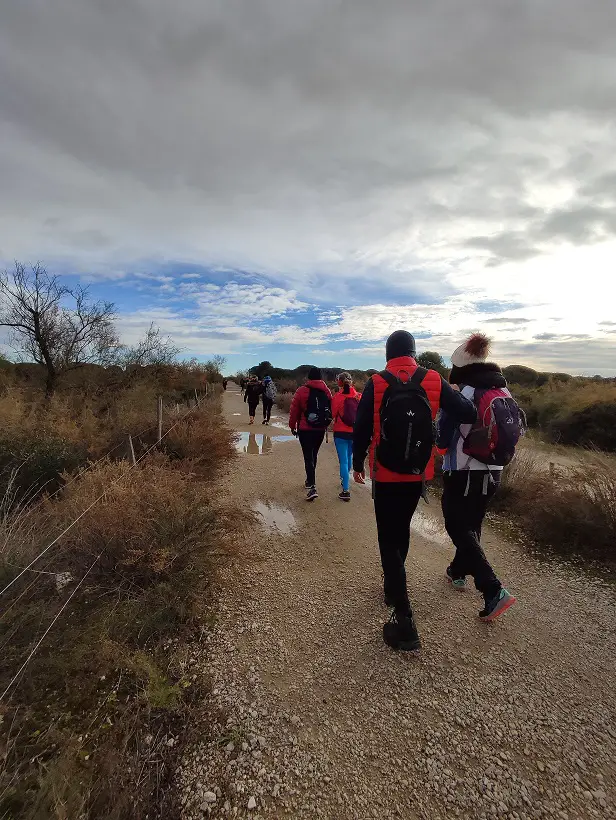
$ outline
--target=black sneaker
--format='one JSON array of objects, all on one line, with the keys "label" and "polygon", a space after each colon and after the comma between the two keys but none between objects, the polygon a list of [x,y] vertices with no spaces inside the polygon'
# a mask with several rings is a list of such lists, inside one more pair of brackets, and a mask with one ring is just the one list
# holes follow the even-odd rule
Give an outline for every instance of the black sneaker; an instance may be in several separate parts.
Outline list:
[{"label": "black sneaker", "polygon": [[418,652],[421,648],[421,644],[417,630],[412,615],[398,616],[394,611],[389,622],[383,625],[383,638],[385,643],[393,649],[403,651]]},{"label": "black sneaker", "polygon": [[350,491],[346,491],[342,490],[337,497],[341,500],[346,502],[350,502],[351,498],[351,496]]},{"label": "black sneaker", "polygon": [[318,498],[318,493],[316,487],[317,486],[311,486],[308,490],[306,498],[307,502],[311,502]]}]

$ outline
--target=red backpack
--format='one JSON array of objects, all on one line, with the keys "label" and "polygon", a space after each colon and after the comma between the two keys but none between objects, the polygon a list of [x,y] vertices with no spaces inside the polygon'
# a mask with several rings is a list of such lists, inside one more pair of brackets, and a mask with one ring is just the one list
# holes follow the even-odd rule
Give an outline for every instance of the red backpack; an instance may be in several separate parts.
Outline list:
[{"label": "red backpack", "polygon": [[525,434],[527,426],[524,412],[508,391],[502,388],[492,388],[483,390],[475,389],[474,402],[478,411],[478,418],[464,441],[463,452],[473,458],[487,465],[506,466],[512,461],[519,439]]}]

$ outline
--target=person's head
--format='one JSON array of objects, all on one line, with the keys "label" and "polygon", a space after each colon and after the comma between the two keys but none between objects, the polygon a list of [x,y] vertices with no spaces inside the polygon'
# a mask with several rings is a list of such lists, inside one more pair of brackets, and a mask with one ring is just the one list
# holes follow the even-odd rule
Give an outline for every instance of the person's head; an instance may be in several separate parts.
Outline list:
[{"label": "person's head", "polygon": [[307,379],[310,381],[317,381],[322,379],[321,370],[317,367],[311,367],[307,374]]},{"label": "person's head", "polygon": [[386,344],[386,361],[401,357],[409,357],[414,358],[416,354],[415,338],[408,331],[402,330],[397,330],[388,337]]},{"label": "person's head", "polygon": [[350,389],[352,385],[352,377],[347,371],[340,373],[336,376],[336,380],[339,388],[346,394],[350,393]]},{"label": "person's head", "polygon": [[486,364],[490,349],[491,341],[485,334],[479,333],[474,333],[464,343],[456,348],[451,356],[452,368],[449,379],[450,383],[455,384],[459,383],[460,375],[460,370],[470,365],[477,365]]},{"label": "person's head", "polygon": [[267,375],[263,378],[263,382],[266,383],[268,383],[272,381],[271,377],[268,375]]}]

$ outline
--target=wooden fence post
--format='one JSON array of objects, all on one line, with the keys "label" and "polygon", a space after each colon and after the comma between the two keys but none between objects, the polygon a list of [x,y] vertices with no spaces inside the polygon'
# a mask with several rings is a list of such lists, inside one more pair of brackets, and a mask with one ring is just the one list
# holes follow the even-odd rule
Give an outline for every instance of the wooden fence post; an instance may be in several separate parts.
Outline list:
[{"label": "wooden fence post", "polygon": [[134,448],[132,438],[132,437],[129,433],[128,438],[128,455],[132,465],[135,466],[136,464],[136,460]]},{"label": "wooden fence post", "polygon": [[195,395],[196,407],[199,407],[199,400],[198,395],[196,387],[194,391]]},{"label": "wooden fence post", "polygon": [[158,396],[158,436],[157,441],[159,444],[162,439],[162,433],[163,411],[163,400],[162,396]]}]

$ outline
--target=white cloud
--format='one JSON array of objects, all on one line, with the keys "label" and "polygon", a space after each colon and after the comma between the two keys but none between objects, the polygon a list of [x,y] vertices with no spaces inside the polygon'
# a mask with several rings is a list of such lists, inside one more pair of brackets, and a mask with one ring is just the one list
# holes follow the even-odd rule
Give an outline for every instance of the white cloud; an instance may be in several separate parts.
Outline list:
[{"label": "white cloud", "polygon": [[[482,321],[473,304],[481,297],[522,302],[532,323],[517,336],[529,344],[538,331],[552,332],[552,317],[560,317],[570,332],[596,334],[597,305],[612,305],[616,292],[612,261],[616,253],[616,174],[613,78],[616,72],[616,24],[610,2],[590,0],[581,13],[578,0],[521,0],[517,3],[393,0],[382,7],[370,0],[340,6],[324,0],[301,4],[244,0],[219,4],[191,1],[105,4],[102,0],[19,0],[0,11],[1,143],[0,259],[41,260],[98,281],[106,276],[148,294],[153,287],[177,307],[174,321],[225,334],[238,324],[243,330],[224,344],[303,343],[320,347],[337,338],[369,346],[398,323],[445,341]],[[184,262],[217,269],[226,285],[203,286],[198,273],[133,275],[147,262]],[[320,318],[317,331],[299,327],[293,318],[309,305],[342,306],[342,319]],[[253,326],[271,316],[294,323],[275,332]],[[239,269],[261,277],[261,290],[234,281]],[[194,317],[180,312],[180,299],[193,299]],[[495,327],[499,341],[508,334]]]}]

